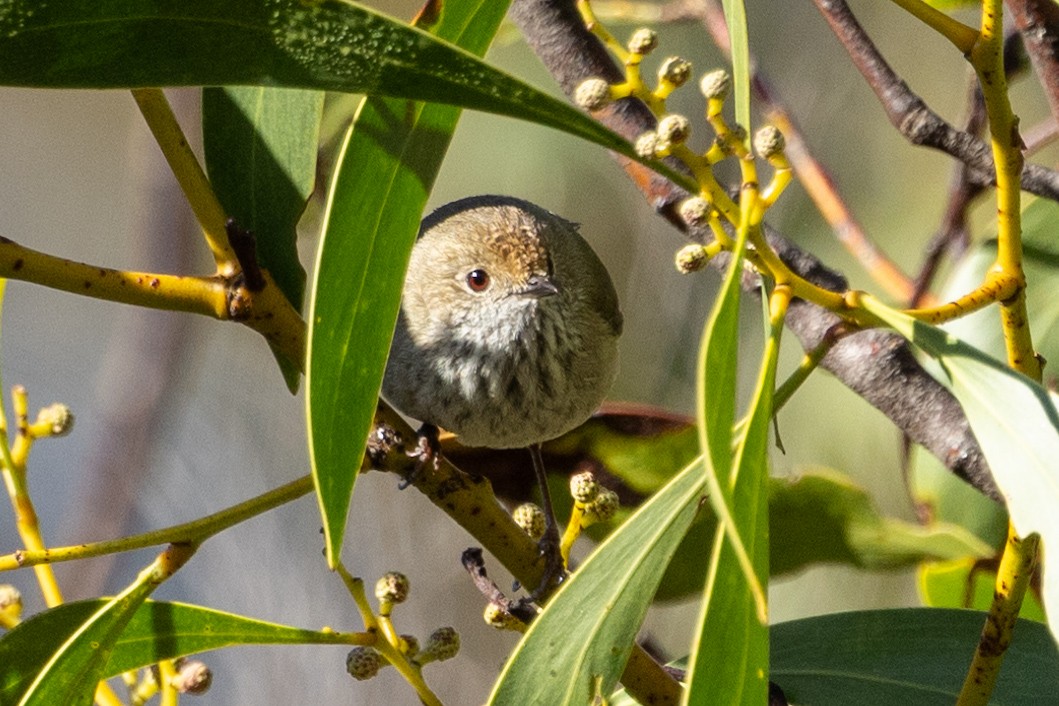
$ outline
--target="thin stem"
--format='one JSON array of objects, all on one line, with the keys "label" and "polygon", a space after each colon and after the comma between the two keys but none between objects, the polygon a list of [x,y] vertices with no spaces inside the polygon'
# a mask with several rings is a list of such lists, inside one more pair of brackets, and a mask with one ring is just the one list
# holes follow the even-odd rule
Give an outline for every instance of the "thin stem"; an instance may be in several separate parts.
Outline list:
[{"label": "thin stem", "polygon": [[269,510],[308,494],[313,488],[311,476],[306,475],[290,483],[221,511],[193,521],[154,531],[113,540],[51,549],[24,550],[0,557],[0,571],[98,556],[169,543],[200,542],[228,528]]},{"label": "thin stem", "polygon": [[1033,574],[1039,547],[1039,537],[1033,534],[1021,540],[1009,525],[1008,539],[997,572],[994,596],[974,657],[955,706],[986,706],[989,702],[1004,656],[1010,643],[1021,605]]},{"label": "thin stem", "polygon": [[964,54],[969,54],[978,38],[978,33],[975,29],[964,24],[935,8],[920,0],[891,0],[897,5],[901,7],[946,38]]},{"label": "thin stem", "polygon": [[192,150],[162,90],[158,88],[132,89],[133,97],[172,170],[202,229],[208,246],[213,254],[219,275],[230,276],[239,271],[239,262],[229,243],[225,227],[227,218],[204,172]]}]

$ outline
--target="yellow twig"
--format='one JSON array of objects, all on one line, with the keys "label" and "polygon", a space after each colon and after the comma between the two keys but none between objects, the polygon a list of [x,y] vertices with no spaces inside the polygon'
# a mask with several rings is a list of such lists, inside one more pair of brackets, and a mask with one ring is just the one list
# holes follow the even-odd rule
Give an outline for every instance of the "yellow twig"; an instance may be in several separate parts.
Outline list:
[{"label": "yellow twig", "polygon": [[264,512],[305,495],[313,490],[311,477],[306,475],[290,483],[218,512],[190,522],[133,536],[87,544],[39,550],[24,550],[0,557],[0,571],[105,555],[169,543],[200,542],[228,528]]},{"label": "yellow twig", "polygon": [[[979,79],[989,121],[991,144],[996,171],[997,197],[997,261],[989,276],[1008,283],[1012,291],[1000,299],[1001,320],[1008,362],[1012,368],[1039,382],[1042,376],[1040,361],[1035,354],[1028,324],[1025,300],[1025,279],[1022,267],[1020,180],[1023,161],[1017,120],[1010,105],[1003,62],[1003,0],[984,0],[982,6],[981,32],[968,56]],[[975,706],[987,704],[1009,643],[1037,555],[1039,541],[1036,537],[1018,538],[1010,525],[1009,535],[997,574],[994,597],[973,661],[957,702],[959,706]]]},{"label": "yellow twig", "polygon": [[267,285],[260,291],[250,292],[243,283],[216,275],[200,277],[124,271],[77,262],[35,251],[0,236],[0,277],[21,280],[80,295],[150,308],[199,314],[222,320],[237,320],[263,335],[271,346],[299,367],[303,366],[306,329],[304,322],[276,285],[267,271],[262,271]]},{"label": "yellow twig", "polygon": [[988,704],[997,679],[1004,655],[1010,643],[1020,608],[1034,570],[1040,539],[1034,534],[1021,540],[1010,526],[1008,539],[998,568],[994,596],[980,640],[957,702],[957,706],[984,706]]},{"label": "yellow twig", "polygon": [[970,54],[980,35],[975,29],[956,20],[921,0],[892,0],[895,4],[901,7],[938,32],[948,40],[965,55]]},{"label": "yellow twig", "polygon": [[133,97],[172,170],[202,229],[208,246],[213,254],[217,267],[218,274],[227,277],[239,271],[239,263],[229,243],[225,226],[227,218],[205,174],[182,131],[162,90],[158,88],[132,89]]}]

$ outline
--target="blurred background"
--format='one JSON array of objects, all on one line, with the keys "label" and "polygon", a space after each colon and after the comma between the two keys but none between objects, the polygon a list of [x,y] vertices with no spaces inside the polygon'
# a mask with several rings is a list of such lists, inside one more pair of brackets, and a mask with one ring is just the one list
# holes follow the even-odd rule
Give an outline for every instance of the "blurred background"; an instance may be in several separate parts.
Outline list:
[{"label": "blurred background", "polygon": [[[301,396],[290,396],[265,344],[248,329],[188,315],[149,312],[11,282],[4,301],[2,360],[3,385],[26,385],[33,410],[57,400],[72,406],[78,420],[72,436],[39,444],[30,458],[30,481],[48,544],[65,545],[163,527],[217,511],[308,472]],[[653,212],[604,151],[565,135],[510,119],[465,112],[431,199],[432,207],[466,195],[489,193],[519,195],[579,223],[615,278],[626,318],[619,376],[611,397],[692,415],[695,350],[719,279],[714,271],[681,277],[671,264],[683,238]],[[209,273],[210,261],[193,219],[128,93],[0,89],[0,235],[49,253],[110,267],[182,273]],[[875,99],[810,3],[750,2],[748,7],[752,48],[865,229],[906,271],[914,272],[943,211],[951,164],[945,156],[909,146],[889,125]],[[412,581],[412,599],[395,614],[399,630],[425,637],[436,627],[454,624],[462,633],[463,649],[455,661],[425,671],[446,704],[481,703],[518,636],[494,631],[481,622],[482,601],[459,564],[460,551],[474,542],[414,491],[399,492],[394,477],[370,473],[357,482],[345,551],[345,563],[370,583],[387,570],[403,570]],[[314,628],[359,629],[359,620],[339,580],[324,567],[317,504],[307,497],[213,538],[155,597],[196,603],[276,622]],[[774,453],[773,473],[787,477],[817,467],[837,468],[868,490],[885,515],[915,519],[900,473],[900,437],[886,419],[825,374],[816,374],[778,417],[787,453]],[[235,648],[204,657],[214,671],[214,685],[201,704],[285,703],[416,704],[415,694],[392,671],[359,684],[344,673],[344,647]],[[934,109],[953,123],[961,122],[968,69],[956,51],[890,3],[857,2],[853,8],[896,69]],[[829,611],[917,604],[913,572],[873,573],[821,566],[771,585],[771,618],[776,622]],[[854,286],[878,289],[840,246],[796,183],[770,213],[771,224],[848,276]],[[56,567],[69,600],[119,591],[157,552],[151,550]],[[662,43],[646,74],[667,54],[690,58],[698,74],[724,63],[698,23],[657,26]],[[509,25],[487,58],[518,77],[555,93],[551,79]],[[673,656],[685,653],[697,606],[681,603],[653,610],[646,631]],[[744,378],[753,376],[760,352],[760,307],[747,300]],[[1033,125],[1048,112],[1030,80],[1012,91],[1023,125]],[[168,92],[188,134],[198,140],[198,91]],[[318,234],[318,208],[311,207],[303,224],[302,261],[310,272]],[[0,502],[0,554],[19,547],[10,507]],[[12,577],[26,598],[27,615],[43,608],[30,571]],[[671,105],[691,116],[701,116],[703,99],[689,87]],[[417,8],[415,2],[374,2],[383,11],[407,20]],[[781,362],[781,379],[802,355],[791,336]],[[616,35],[624,39],[637,25],[609,22]],[[977,214],[983,224],[993,209],[987,202]]]}]

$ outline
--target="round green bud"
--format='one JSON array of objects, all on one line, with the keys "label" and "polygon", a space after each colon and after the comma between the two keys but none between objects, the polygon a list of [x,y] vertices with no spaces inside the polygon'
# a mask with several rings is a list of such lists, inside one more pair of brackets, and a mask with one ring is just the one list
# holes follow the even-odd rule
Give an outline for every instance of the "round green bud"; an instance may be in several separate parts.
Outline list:
[{"label": "round green bud", "polygon": [[20,592],[15,586],[8,584],[0,584],[0,613],[7,619],[5,622],[15,623],[20,619],[22,611],[22,597]]},{"label": "round green bud", "polygon": [[712,212],[712,206],[709,201],[699,196],[695,196],[682,201],[679,208],[679,213],[682,220],[690,227],[702,227],[706,226]]},{"label": "round green bud", "polygon": [[679,57],[668,57],[661,65],[658,72],[659,81],[666,81],[677,87],[681,86],[687,81],[690,76],[692,67],[690,62]]},{"label": "round green bud", "polygon": [[700,90],[707,99],[717,99],[722,100],[726,99],[730,92],[731,88],[731,78],[727,71],[722,69],[718,69],[703,76],[700,82]]},{"label": "round green bud", "polygon": [[783,135],[776,126],[767,125],[758,130],[754,138],[754,148],[758,155],[766,159],[782,153],[785,148],[785,140]]},{"label": "round green bud", "polygon": [[678,251],[675,258],[676,269],[683,274],[688,274],[703,269],[709,260],[708,254],[705,248],[697,244],[689,244]]},{"label": "round green bud", "polygon": [[591,471],[584,471],[574,474],[570,479],[570,489],[571,495],[576,502],[585,505],[593,501],[600,494],[601,487],[594,475]]},{"label": "round green bud", "polygon": [[657,46],[658,40],[657,33],[648,28],[640,28],[634,32],[628,43],[628,49],[632,54],[645,55],[652,51]]},{"label": "round green bud", "polygon": [[356,646],[347,654],[346,667],[348,673],[357,680],[365,680],[374,677],[385,663],[380,654],[372,647]]},{"label": "round green bud", "polygon": [[534,503],[524,503],[516,507],[512,514],[513,519],[533,540],[539,540],[543,535],[545,530],[546,520],[543,510]]},{"label": "round green bud", "polygon": [[617,494],[613,491],[604,489],[597,497],[594,501],[586,506],[584,512],[585,518],[592,523],[607,521],[614,517],[620,505]]},{"label": "round green bud", "polygon": [[74,415],[67,405],[60,403],[55,403],[40,410],[37,417],[37,423],[47,425],[50,429],[50,436],[63,436],[67,434],[72,430],[74,422]]},{"label": "round green bud", "polygon": [[671,144],[681,144],[686,141],[690,134],[691,130],[690,121],[684,116],[676,114],[671,114],[662,118],[658,123],[657,132],[659,140]]},{"label": "round green bud", "polygon": [[660,141],[657,133],[653,132],[645,132],[637,138],[634,147],[635,151],[640,157],[647,158],[652,158],[656,156]]},{"label": "round green bud", "polygon": [[499,630],[516,630],[522,623],[505,608],[496,601],[488,603],[483,613],[483,618],[487,624]]},{"label": "round green bud", "polygon": [[574,103],[586,111],[596,111],[601,109],[611,102],[611,88],[608,82],[600,78],[592,78],[584,81],[575,89],[574,98]]},{"label": "round green bud", "polygon": [[199,660],[184,660],[178,667],[176,675],[172,679],[171,684],[179,693],[197,695],[207,693],[212,683],[212,672],[208,666]]},{"label": "round green bud", "polygon": [[[430,635],[425,646],[420,654],[420,661],[444,661],[456,656],[460,647],[460,638],[458,633],[453,627],[444,627],[436,630]],[[429,660],[423,659],[429,656]]]},{"label": "round green bud", "polygon": [[388,572],[381,578],[378,581],[375,588],[375,595],[378,600],[396,604],[404,602],[408,597],[410,586],[408,579],[404,574],[397,572]]}]

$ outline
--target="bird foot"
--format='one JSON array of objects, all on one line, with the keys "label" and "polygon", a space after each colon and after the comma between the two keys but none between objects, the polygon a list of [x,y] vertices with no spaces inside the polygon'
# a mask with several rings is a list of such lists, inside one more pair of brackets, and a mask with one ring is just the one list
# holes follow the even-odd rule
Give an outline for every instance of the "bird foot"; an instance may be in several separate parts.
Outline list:
[{"label": "bird foot", "polygon": [[406,452],[409,457],[415,459],[415,464],[411,472],[401,480],[398,487],[403,490],[417,481],[429,463],[435,471],[439,468],[441,460],[441,450],[438,427],[430,424],[423,424],[417,432],[417,442],[415,448]]}]

